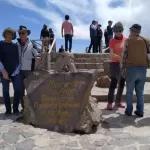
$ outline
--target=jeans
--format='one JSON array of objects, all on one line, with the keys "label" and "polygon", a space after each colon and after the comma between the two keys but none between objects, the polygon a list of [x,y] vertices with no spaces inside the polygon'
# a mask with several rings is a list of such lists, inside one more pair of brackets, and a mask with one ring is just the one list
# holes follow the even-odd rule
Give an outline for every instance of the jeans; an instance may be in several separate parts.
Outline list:
[{"label": "jeans", "polygon": [[[15,113],[19,112],[18,107],[19,107],[20,97],[20,77],[18,73],[16,76],[11,76],[10,78],[12,82],[14,90],[14,94],[13,105],[13,112]],[[6,109],[6,112],[10,112],[11,114],[11,103],[9,93],[9,86],[10,80],[8,80],[4,79],[2,75],[1,74],[1,78],[3,93],[3,98]]]},{"label": "jeans", "polygon": [[24,80],[30,75],[31,71],[25,70],[21,70],[20,73],[20,95],[21,105],[24,110],[24,101],[23,97],[25,96],[25,91]]},{"label": "jeans", "polygon": [[65,51],[68,51],[68,41],[69,43],[69,50],[71,53],[72,45],[72,35],[68,34],[65,34]]},{"label": "jeans", "polygon": [[126,85],[127,90],[126,95],[126,101],[127,105],[126,112],[130,114],[132,114],[133,108],[133,93],[135,87],[135,90],[137,98],[137,104],[136,108],[138,113],[141,114],[145,113],[144,112],[144,87],[146,80],[146,75],[147,71],[146,67],[128,67],[126,70],[126,81],[127,87]]},{"label": "jeans", "polygon": [[97,37],[96,36],[92,36],[91,39],[91,44],[90,42],[88,53],[92,52],[91,51],[92,45],[93,47],[93,53],[97,53],[99,51],[96,50],[97,46]]}]

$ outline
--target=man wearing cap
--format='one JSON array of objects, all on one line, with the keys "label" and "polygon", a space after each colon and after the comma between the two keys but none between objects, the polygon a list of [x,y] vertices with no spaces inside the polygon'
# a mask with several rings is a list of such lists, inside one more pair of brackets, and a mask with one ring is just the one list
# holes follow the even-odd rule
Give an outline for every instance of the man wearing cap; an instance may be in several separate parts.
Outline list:
[{"label": "man wearing cap", "polygon": [[17,45],[14,43],[12,43],[12,40],[16,39],[16,32],[11,28],[6,28],[3,32],[4,41],[0,41],[0,75],[2,84],[3,94],[3,98],[6,109],[5,115],[11,115],[12,111],[10,99],[9,92],[9,84],[11,79],[13,86],[14,90],[13,109],[13,114],[15,115],[19,115],[19,111],[18,109],[20,98],[20,79],[19,74],[20,70],[19,59],[19,53]]},{"label": "man wearing cap", "polygon": [[21,88],[20,86],[21,90],[21,95],[20,99],[21,99],[22,108],[24,109],[24,103],[23,98],[25,90],[24,83],[24,79],[28,77],[31,72],[32,59],[35,58],[36,58],[36,62],[37,60],[41,60],[40,55],[37,50],[33,43],[32,42],[28,37],[29,34],[30,36],[31,31],[27,29],[28,28],[24,26],[20,26],[18,32],[19,35],[18,44],[20,55],[20,61],[21,67],[20,72]]},{"label": "man wearing cap", "polygon": [[135,114],[140,117],[143,117],[144,113],[144,87],[146,79],[146,76],[148,64],[147,53],[149,53],[150,49],[150,45],[148,40],[145,38],[140,36],[141,29],[141,25],[137,24],[135,24],[131,26],[130,30],[130,34],[129,38],[125,41],[124,50],[122,56],[121,64],[121,68],[124,74],[126,68],[126,83],[127,87],[126,98],[127,107],[125,111],[125,114],[129,116],[133,115],[132,114],[133,108],[133,92],[135,88],[135,90],[137,97],[137,104]]},{"label": "man wearing cap", "polygon": [[113,37],[113,28],[112,27],[113,21],[109,20],[111,21],[108,21],[107,31],[108,37],[108,45],[110,41]]}]

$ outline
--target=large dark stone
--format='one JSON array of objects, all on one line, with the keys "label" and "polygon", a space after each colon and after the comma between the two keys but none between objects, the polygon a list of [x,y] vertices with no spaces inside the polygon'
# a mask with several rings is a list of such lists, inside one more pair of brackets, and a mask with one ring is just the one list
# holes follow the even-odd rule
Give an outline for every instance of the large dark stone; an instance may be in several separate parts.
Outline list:
[{"label": "large dark stone", "polygon": [[[66,132],[70,132],[74,131],[77,124],[79,124],[81,116],[85,110],[88,105],[90,94],[91,96],[91,90],[96,79],[96,71],[92,70],[87,72],[65,73],[55,73],[51,74],[47,71],[41,70],[37,70],[39,71],[32,72],[30,76],[25,80],[25,86],[27,90],[27,96],[25,100],[25,109],[23,113],[23,116],[26,122],[35,125],[39,127],[48,129],[53,131]],[[94,124],[99,124],[95,121],[94,119]],[[99,117],[101,115],[98,113]]]}]

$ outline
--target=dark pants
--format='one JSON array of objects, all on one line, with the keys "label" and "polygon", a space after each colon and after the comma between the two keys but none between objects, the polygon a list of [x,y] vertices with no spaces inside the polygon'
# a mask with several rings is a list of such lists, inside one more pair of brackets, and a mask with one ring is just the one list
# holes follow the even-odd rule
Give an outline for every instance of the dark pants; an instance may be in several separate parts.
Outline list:
[{"label": "dark pants", "polygon": [[21,70],[20,73],[20,98],[22,107],[24,110],[24,101],[23,97],[25,96],[25,91],[24,80],[30,75],[31,71],[25,70]]},{"label": "dark pants", "polygon": [[72,35],[68,34],[65,34],[65,51],[68,51],[68,41],[69,43],[69,52],[71,52],[72,46]]},{"label": "dark pants", "polygon": [[97,39],[97,47],[96,50],[97,48],[97,52],[102,53],[101,48],[101,37],[98,36]]},{"label": "dark pants", "polygon": [[117,86],[118,83],[118,88],[116,98],[115,103],[118,104],[121,102],[121,99],[124,88],[125,82],[125,77],[124,79],[121,75],[120,68],[120,63],[116,63],[112,62],[114,63],[110,63],[110,67],[111,81],[109,89],[108,97],[108,101],[109,103],[113,103],[114,99],[115,90]]},{"label": "dark pants", "polygon": [[[10,78],[12,82],[14,90],[14,94],[13,105],[13,111],[14,113],[18,113],[20,111],[18,110],[20,99],[20,78],[19,74],[15,76],[11,76]],[[10,80],[8,80],[4,79],[1,75],[1,79],[3,91],[3,98],[6,109],[6,112],[11,112],[11,103],[9,93],[9,86]]]},{"label": "dark pants", "polygon": [[105,41],[106,48],[110,47],[109,46],[109,42],[106,38]]},{"label": "dark pants", "polygon": [[[113,37],[113,35],[108,35],[108,45],[109,45],[110,41]],[[109,47],[109,46],[108,46],[108,47]]]},{"label": "dark pants", "polygon": [[93,47],[93,53],[97,53],[97,48],[96,50],[97,46],[97,37],[96,36],[92,36],[91,39],[91,44],[90,42],[88,53],[92,52],[91,51],[92,45]]},{"label": "dark pants", "polygon": [[127,105],[126,112],[130,114],[132,114],[133,108],[133,94],[134,88],[136,93],[137,99],[137,103],[136,108],[138,113],[142,115],[143,115],[144,111],[144,87],[146,80],[146,75],[147,71],[146,67],[128,67],[126,70],[126,82],[127,86],[126,89],[127,87],[126,94],[126,101]]}]

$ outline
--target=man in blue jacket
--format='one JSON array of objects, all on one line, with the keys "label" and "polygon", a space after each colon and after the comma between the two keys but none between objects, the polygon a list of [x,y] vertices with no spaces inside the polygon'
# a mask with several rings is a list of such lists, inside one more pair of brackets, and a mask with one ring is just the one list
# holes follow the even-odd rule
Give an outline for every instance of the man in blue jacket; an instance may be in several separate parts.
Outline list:
[{"label": "man in blue jacket", "polygon": [[91,49],[93,45],[93,53],[96,53],[97,52],[96,47],[97,49],[97,27],[98,23],[96,21],[92,21],[92,24],[90,26],[90,34],[91,42],[89,48],[88,53],[91,53]]},{"label": "man in blue jacket", "polygon": [[6,28],[3,32],[3,34],[4,40],[0,42],[0,67],[1,75],[0,73],[2,85],[3,91],[3,98],[6,109],[5,115],[11,115],[12,111],[9,93],[9,84],[11,79],[13,86],[14,90],[13,109],[13,114],[15,115],[19,115],[19,111],[18,109],[20,98],[20,79],[19,74],[20,70],[19,59],[19,53],[17,45],[11,42],[16,38],[16,32],[11,28]]}]

